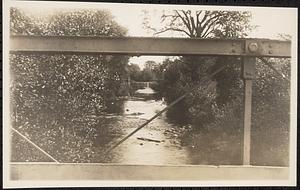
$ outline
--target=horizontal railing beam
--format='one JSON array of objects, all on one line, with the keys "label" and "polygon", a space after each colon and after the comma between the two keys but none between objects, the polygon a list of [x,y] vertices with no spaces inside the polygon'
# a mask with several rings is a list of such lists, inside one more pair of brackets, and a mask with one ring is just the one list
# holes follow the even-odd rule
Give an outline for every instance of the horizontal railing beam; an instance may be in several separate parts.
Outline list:
[{"label": "horizontal railing beam", "polygon": [[214,180],[214,184],[218,181],[244,180],[248,181],[255,180],[259,180],[266,183],[267,180],[273,181],[280,180],[288,180],[290,168],[286,167],[256,166],[246,166],[228,165],[224,166],[200,165],[182,165],[178,166],[166,165],[162,166],[156,165],[130,165],[110,164],[88,163],[61,163],[57,164],[44,162],[44,163],[10,163],[11,171],[11,180],[182,180],[188,181],[192,180],[196,180],[200,181],[205,180]]},{"label": "horizontal railing beam", "polygon": [[179,38],[156,38],[134,37],[90,37],[68,36],[10,36],[10,52],[33,53],[65,53],[98,54],[115,54],[138,55],[172,55],[176,56],[181,55],[193,55],[216,56],[241,56],[264,57],[290,57],[291,53],[291,43],[288,41],[283,41],[263,39],[238,39],[234,40],[230,39],[201,39]]}]

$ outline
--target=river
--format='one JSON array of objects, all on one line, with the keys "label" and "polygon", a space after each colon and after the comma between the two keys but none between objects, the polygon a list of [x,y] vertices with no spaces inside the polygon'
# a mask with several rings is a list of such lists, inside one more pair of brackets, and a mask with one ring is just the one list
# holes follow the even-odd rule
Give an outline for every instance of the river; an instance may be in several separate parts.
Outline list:
[{"label": "river", "polygon": [[[177,124],[166,117],[166,113],[163,113],[148,125],[136,133],[115,149],[108,154],[111,154],[109,162],[113,163],[132,164],[147,164],[162,165],[167,164],[172,165],[191,164],[191,161],[189,157],[189,151],[187,147],[182,146],[179,138],[178,138],[180,131],[184,130],[185,126]],[[122,123],[131,122],[131,125],[122,125],[122,136],[111,144],[115,143],[134,130],[141,124],[161,110],[166,106],[163,100],[155,100],[153,96],[154,92],[151,88],[147,87],[148,88],[137,90],[133,96],[124,100],[120,100],[112,103],[108,110],[111,117],[117,116],[122,117]],[[149,141],[149,139],[153,140],[155,141]]]}]

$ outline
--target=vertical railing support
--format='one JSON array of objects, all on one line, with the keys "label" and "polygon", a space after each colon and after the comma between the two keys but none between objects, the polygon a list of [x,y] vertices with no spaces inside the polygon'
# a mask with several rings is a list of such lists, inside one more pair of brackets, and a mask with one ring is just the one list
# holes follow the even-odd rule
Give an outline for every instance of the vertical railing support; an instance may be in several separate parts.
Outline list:
[{"label": "vertical railing support", "polygon": [[254,78],[255,72],[255,58],[253,57],[246,57],[244,58],[243,59],[243,65],[242,74],[244,81],[244,132],[243,153],[243,164],[246,165],[250,165],[250,160],[251,140],[251,116],[252,96],[252,83]]}]

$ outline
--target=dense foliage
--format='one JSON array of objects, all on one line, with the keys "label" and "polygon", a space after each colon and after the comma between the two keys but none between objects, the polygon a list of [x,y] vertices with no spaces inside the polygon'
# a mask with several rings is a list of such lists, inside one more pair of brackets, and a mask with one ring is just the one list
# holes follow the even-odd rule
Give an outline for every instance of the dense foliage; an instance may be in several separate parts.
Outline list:
[{"label": "dense foliage", "polygon": [[15,35],[30,35],[35,34],[37,35],[42,33],[43,29],[38,26],[36,22],[32,17],[28,16],[25,13],[20,10],[16,8],[11,8],[10,11],[10,34]]},{"label": "dense foliage", "polygon": [[149,61],[151,60],[147,61],[146,61],[143,69],[141,70],[139,66],[136,64],[130,64],[127,69],[128,71],[129,77],[130,75],[131,80],[142,82],[152,81],[161,80],[162,76],[162,73],[160,69],[160,65],[154,61]]},{"label": "dense foliage", "polygon": [[[258,61],[256,65],[256,79],[254,80],[253,91],[251,142],[251,164],[256,165],[274,165],[287,166],[289,163],[289,136],[290,98],[289,92],[290,88],[289,82],[276,75],[269,67]],[[205,153],[200,155],[203,164],[206,162],[212,164],[242,164],[243,128],[243,94],[240,87],[235,87],[236,92],[230,94],[237,94],[223,106],[217,106],[210,110],[214,117],[213,121],[207,123],[207,125],[195,124],[198,132],[188,133],[184,135],[192,138],[192,143],[186,142],[195,147],[195,150]],[[284,74],[286,78],[290,79],[290,60],[278,59],[274,59],[274,65],[278,71]],[[241,80],[237,81],[243,86]],[[202,103],[197,106],[205,105]]]},{"label": "dense foliage", "polygon": [[[11,84],[11,116],[14,127],[60,161],[65,162],[95,162],[101,160],[101,149],[121,132],[111,129],[120,122],[98,117],[104,113],[107,105],[119,95],[127,94],[126,90],[122,89],[122,85],[129,77],[133,80],[140,81],[158,80],[158,84],[154,87],[165,100],[170,103],[190,89],[198,85],[201,79],[222,65],[227,64],[226,69],[210,79],[217,82],[216,88],[211,91],[205,90],[205,85],[201,86],[166,113],[177,122],[191,122],[193,126],[192,130],[182,135],[189,137],[186,143],[200,153],[202,164],[240,164],[242,159],[243,111],[243,82],[240,77],[241,73],[241,60],[237,58],[184,56],[165,60],[160,66],[150,61],[142,71],[135,64],[127,65],[128,57],[122,56],[95,55],[45,54],[10,54],[10,60]],[[288,165],[290,85],[288,81],[276,76],[270,68],[258,61],[256,65],[256,78],[253,89],[252,141],[251,164],[262,165]],[[115,22],[109,12],[96,10],[76,10],[68,12],[59,12],[44,18],[39,18],[28,16],[18,9],[12,8],[11,13],[10,27],[11,34],[22,35],[60,35],[83,36],[126,36],[126,30]],[[190,37],[207,38],[228,38],[245,37],[250,28],[249,23],[251,16],[248,12],[200,11],[193,12],[176,11],[171,14],[165,14],[161,17],[166,27],[156,30],[156,34],[172,30],[182,32]],[[49,160],[35,150],[23,140],[14,135],[12,161],[34,161]],[[272,59],[274,66],[288,78],[290,78],[290,60]]]},{"label": "dense foliage", "polygon": [[252,136],[252,153],[255,155],[252,160],[254,164],[265,165],[283,165],[287,166],[289,163],[289,155],[290,107],[290,81],[290,75],[291,63],[289,59],[270,59],[269,61],[274,63],[272,65],[281,73],[282,73],[287,80],[277,74],[259,60],[257,61],[256,68],[256,78],[253,89],[254,90],[253,95]]},{"label": "dense foliage", "polygon": [[[194,150],[201,152],[201,157],[209,163],[220,164],[240,164],[242,160],[243,115],[243,82],[241,79],[241,58],[220,57],[216,58],[192,56],[194,57],[183,56],[178,58],[165,60],[160,67],[164,77],[159,83],[156,88],[169,104],[189,89],[195,87],[203,77],[207,75],[222,65],[226,64],[227,68],[215,76],[210,80],[218,82],[216,88],[209,93],[202,89],[197,89],[182,101],[168,111],[168,115],[181,121],[192,122],[194,131],[185,135],[191,137],[193,142],[186,142],[197,148]],[[252,137],[252,163],[260,165],[288,165],[289,109],[289,84],[283,80],[275,77],[276,75],[271,69],[259,62],[256,64],[257,76],[255,82],[253,96],[253,111],[252,120],[253,124]],[[153,30],[158,34],[171,31],[180,32],[191,38],[242,38],[247,36],[247,33],[254,27],[249,25],[251,14],[247,12],[199,11],[189,11],[179,10],[168,13],[163,13],[161,19],[165,25],[161,28],[147,27]],[[279,70],[289,77],[290,62],[281,60],[274,59]],[[227,159],[218,160],[220,156]],[[271,139],[276,139],[276,143]]]},{"label": "dense foliage", "polygon": [[[164,70],[164,80],[160,82],[157,90],[166,98],[167,102],[171,102],[192,87],[198,84],[202,78],[222,65],[227,64],[227,69],[211,79],[217,81],[217,86],[213,95],[209,94],[204,94],[198,91],[194,93],[189,97],[169,111],[169,113],[175,109],[179,109],[190,119],[195,123],[202,126],[214,121],[215,117],[212,109],[216,106],[220,108],[235,98],[241,90],[242,85],[240,79],[240,60],[237,58],[231,58],[221,57],[215,58],[209,57],[183,56],[173,60],[166,60],[161,67],[161,70]],[[170,12],[163,12],[161,18],[162,23],[164,24],[162,28],[157,29],[149,26],[150,21],[145,24],[147,28],[152,29],[157,34],[171,31],[180,32],[191,38],[235,38],[246,37],[248,32],[255,27],[249,24],[251,17],[250,12],[228,11],[203,11],[175,10]],[[151,20],[151,17],[145,20]]]},{"label": "dense foliage", "polygon": [[[64,154],[69,155],[68,161],[88,161],[88,158],[83,158],[81,154],[77,154],[73,151],[86,151],[84,147],[91,148],[93,141],[96,137],[96,131],[109,132],[101,122],[97,120],[89,120],[87,116],[94,115],[98,116],[105,111],[107,102],[113,99],[121,93],[121,81],[124,77],[126,72],[125,67],[128,61],[128,57],[120,56],[55,54],[51,55],[47,54],[10,54],[10,60],[11,82],[11,102],[13,127],[15,127],[50,152],[57,151]],[[115,22],[109,12],[98,10],[79,10],[68,12],[60,12],[48,17],[42,18],[38,18],[27,16],[21,11],[15,8],[11,8],[11,15],[10,26],[11,34],[20,35],[43,35],[88,36],[125,36],[126,30]],[[15,157],[12,159],[19,159]]]}]

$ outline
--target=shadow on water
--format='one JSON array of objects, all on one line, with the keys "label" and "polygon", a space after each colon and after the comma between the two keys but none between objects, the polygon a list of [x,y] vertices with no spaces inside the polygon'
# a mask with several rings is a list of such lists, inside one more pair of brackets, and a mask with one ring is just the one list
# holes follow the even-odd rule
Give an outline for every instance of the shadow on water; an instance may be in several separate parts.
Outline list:
[{"label": "shadow on water", "polygon": [[166,113],[167,118],[168,122],[170,122],[179,125],[185,125],[189,124],[189,117],[185,108],[185,105],[180,102],[176,105],[173,106],[175,107],[171,107]]},{"label": "shadow on water", "polygon": [[[167,106],[167,104],[164,99],[165,98],[162,98],[158,95],[150,88],[143,88],[145,89],[140,89],[135,92],[132,96],[124,97],[120,97],[116,100],[107,102],[107,107],[105,111],[108,115],[118,115],[122,116],[126,115],[126,112],[128,112],[128,107],[126,111],[125,107],[126,105],[132,107],[130,104],[137,104],[138,101],[142,104],[144,103],[142,102],[152,101],[152,103],[157,102],[158,102],[162,105]],[[176,125],[184,125],[189,124],[189,119],[188,115],[186,111],[185,105],[180,102],[173,107],[168,110],[164,113],[166,117],[164,118],[168,124],[169,123]],[[162,109],[164,108],[163,106]]]},{"label": "shadow on water", "polygon": [[[190,164],[191,162],[188,155],[187,149],[181,145],[179,137],[178,139],[180,131],[176,130],[181,128],[182,126],[175,121],[167,117],[166,113],[164,113],[158,117],[123,143],[107,155],[106,154],[106,159],[102,159],[101,162],[119,163],[128,164]],[[119,138],[112,138],[110,144],[114,144],[138,127],[147,120],[166,107],[166,102],[162,99],[158,99],[155,92],[151,88],[147,87],[147,88],[137,90],[131,97],[121,98],[114,102],[110,102],[108,105],[106,118],[110,117],[112,120],[110,126],[114,127],[109,129],[118,131]],[[178,114],[182,115],[179,111]]]},{"label": "shadow on water", "polygon": [[[188,125],[189,120],[183,104],[179,104],[159,116],[146,126],[140,130],[103,158],[100,158],[96,161],[100,162],[130,164],[144,164],[149,165],[153,164],[160,165],[170,164],[175,165],[188,165],[211,164],[215,165],[222,164],[238,164],[239,156],[233,153],[240,151],[233,151],[226,159],[221,155],[229,154],[221,150],[223,146],[227,146],[226,141],[216,145],[221,149],[211,149],[211,145],[215,145],[215,138],[218,138],[219,133],[212,134],[212,136],[205,135],[205,132],[200,134],[201,145],[197,146],[198,139],[193,138],[195,135],[191,125]],[[109,105],[106,118],[111,118],[107,125],[110,126],[109,131],[116,131],[111,133],[110,145],[114,145],[119,141],[157,113],[166,107],[167,105],[163,98],[157,98],[156,94],[151,88],[138,89],[131,97],[121,98]],[[192,143],[196,143],[195,147]]]}]

